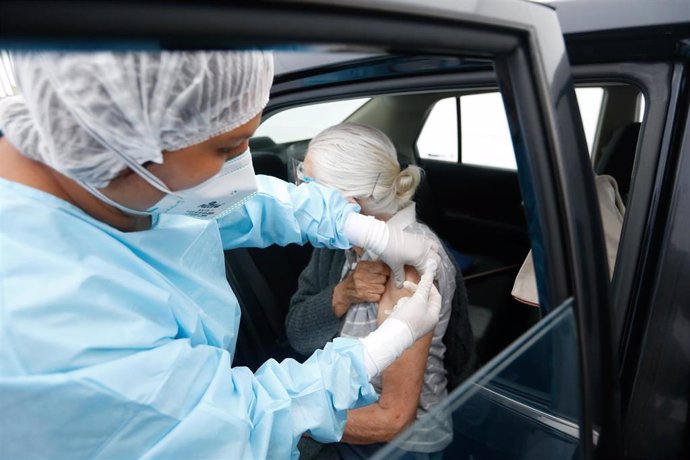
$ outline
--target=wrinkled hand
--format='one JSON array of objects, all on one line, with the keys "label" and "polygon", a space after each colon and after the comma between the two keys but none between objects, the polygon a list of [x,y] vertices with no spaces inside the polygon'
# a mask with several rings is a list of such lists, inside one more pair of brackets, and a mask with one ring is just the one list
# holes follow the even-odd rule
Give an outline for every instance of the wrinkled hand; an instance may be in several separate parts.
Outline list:
[{"label": "wrinkled hand", "polygon": [[404,287],[414,293],[411,297],[404,297],[400,299],[390,314],[389,318],[394,318],[403,322],[409,327],[414,341],[425,335],[434,329],[439,320],[442,301],[440,293],[433,283],[433,275],[430,273],[423,275],[418,285],[405,280]]},{"label": "wrinkled hand", "polygon": [[379,302],[385,290],[386,284],[390,276],[390,270],[388,266],[380,261],[360,261],[353,272],[351,273],[335,287],[333,295],[333,308],[334,312],[338,318],[345,314],[352,304],[367,302]]},{"label": "wrinkled hand", "polygon": [[438,254],[438,245],[432,240],[424,236],[405,232],[401,230],[389,227],[389,237],[387,245],[380,257],[392,270],[397,286],[401,287],[405,278],[404,265],[412,265],[417,271],[422,276],[429,273],[434,277],[437,269],[440,264],[440,258]]}]

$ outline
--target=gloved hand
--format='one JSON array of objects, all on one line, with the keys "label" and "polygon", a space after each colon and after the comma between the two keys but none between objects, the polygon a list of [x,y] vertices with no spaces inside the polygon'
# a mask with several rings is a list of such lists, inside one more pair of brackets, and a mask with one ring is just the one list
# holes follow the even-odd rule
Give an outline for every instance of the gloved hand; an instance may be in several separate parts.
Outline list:
[{"label": "gloved hand", "polygon": [[400,320],[407,325],[415,341],[434,329],[439,320],[439,316],[442,304],[442,300],[439,291],[433,283],[433,273],[426,273],[420,280],[419,284],[415,284],[409,281],[404,281],[404,287],[414,293],[412,297],[404,297],[399,300],[387,320],[394,319]]},{"label": "gloved hand", "polygon": [[423,276],[418,285],[407,282],[406,287],[415,293],[410,297],[405,297],[399,300],[389,317],[374,331],[364,338],[360,339],[364,347],[365,365],[370,378],[378,374],[387,367],[418,339],[432,331],[438,322],[442,301],[441,297],[433,282],[433,276],[430,272]]},{"label": "gloved hand", "polygon": [[398,229],[388,227],[389,231],[389,236],[387,244],[384,250],[380,255],[380,259],[388,265],[391,269],[397,286],[401,287],[405,278],[404,266],[409,265],[414,267],[420,275],[424,276],[428,273],[431,273],[433,278],[440,263],[440,257],[438,254],[438,245],[432,240],[421,235],[408,233]]},{"label": "gloved hand", "polygon": [[376,219],[372,216],[366,216],[353,212],[348,215],[342,231],[352,245],[361,247],[378,255],[391,269],[398,287],[403,286],[404,276],[404,266],[409,265],[415,267],[419,274],[423,275],[430,271],[435,272],[440,263],[437,244],[432,240],[426,237],[405,232]]}]

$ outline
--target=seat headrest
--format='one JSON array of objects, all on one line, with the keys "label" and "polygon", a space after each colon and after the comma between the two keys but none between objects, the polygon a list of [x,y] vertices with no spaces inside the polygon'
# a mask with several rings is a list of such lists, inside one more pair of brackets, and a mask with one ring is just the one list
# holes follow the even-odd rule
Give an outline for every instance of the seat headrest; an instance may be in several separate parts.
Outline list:
[{"label": "seat headrest", "polygon": [[595,167],[595,171],[597,175],[609,175],[615,178],[621,195],[625,201],[627,201],[638,138],[641,125],[639,122],[632,122],[620,128],[613,133],[611,139],[603,149]]},{"label": "seat headrest", "polygon": [[287,169],[278,155],[270,152],[252,152],[252,160],[256,174],[266,175],[276,177],[283,180],[287,180]]},{"label": "seat headrest", "polygon": [[269,149],[277,144],[268,136],[260,136],[258,137],[253,137],[249,139],[249,146],[251,150],[262,150]]}]

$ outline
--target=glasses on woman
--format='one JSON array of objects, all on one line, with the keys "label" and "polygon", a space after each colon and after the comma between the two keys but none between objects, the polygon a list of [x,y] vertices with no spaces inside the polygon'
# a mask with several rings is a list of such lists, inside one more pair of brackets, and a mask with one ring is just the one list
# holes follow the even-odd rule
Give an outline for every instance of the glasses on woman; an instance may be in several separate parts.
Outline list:
[{"label": "glasses on woman", "polygon": [[314,182],[316,180],[312,177],[307,175],[304,171],[304,162],[299,160],[291,159],[292,167],[292,176],[293,182],[297,185],[304,183]]}]

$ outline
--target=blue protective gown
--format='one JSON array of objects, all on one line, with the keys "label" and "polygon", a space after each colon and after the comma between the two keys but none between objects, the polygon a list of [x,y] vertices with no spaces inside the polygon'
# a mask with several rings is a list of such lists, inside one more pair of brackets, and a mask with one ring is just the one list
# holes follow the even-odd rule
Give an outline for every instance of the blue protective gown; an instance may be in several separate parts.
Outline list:
[{"label": "blue protective gown", "polygon": [[377,397],[367,378],[360,341],[339,338],[301,364],[292,360],[268,362],[254,374],[246,368],[230,368],[240,320],[239,305],[225,278],[223,248],[310,242],[316,246],[343,247],[350,245],[337,231],[353,208],[335,193],[316,185],[298,187],[272,178],[259,176],[259,193],[235,213],[218,221],[202,221],[180,216],[163,216],[151,230],[123,233],[92,218],[76,207],[45,192],[0,179],[0,458],[76,459],[81,458],[295,458],[296,444],[303,431],[322,441],[337,441],[342,435],[347,409],[372,403]]}]

